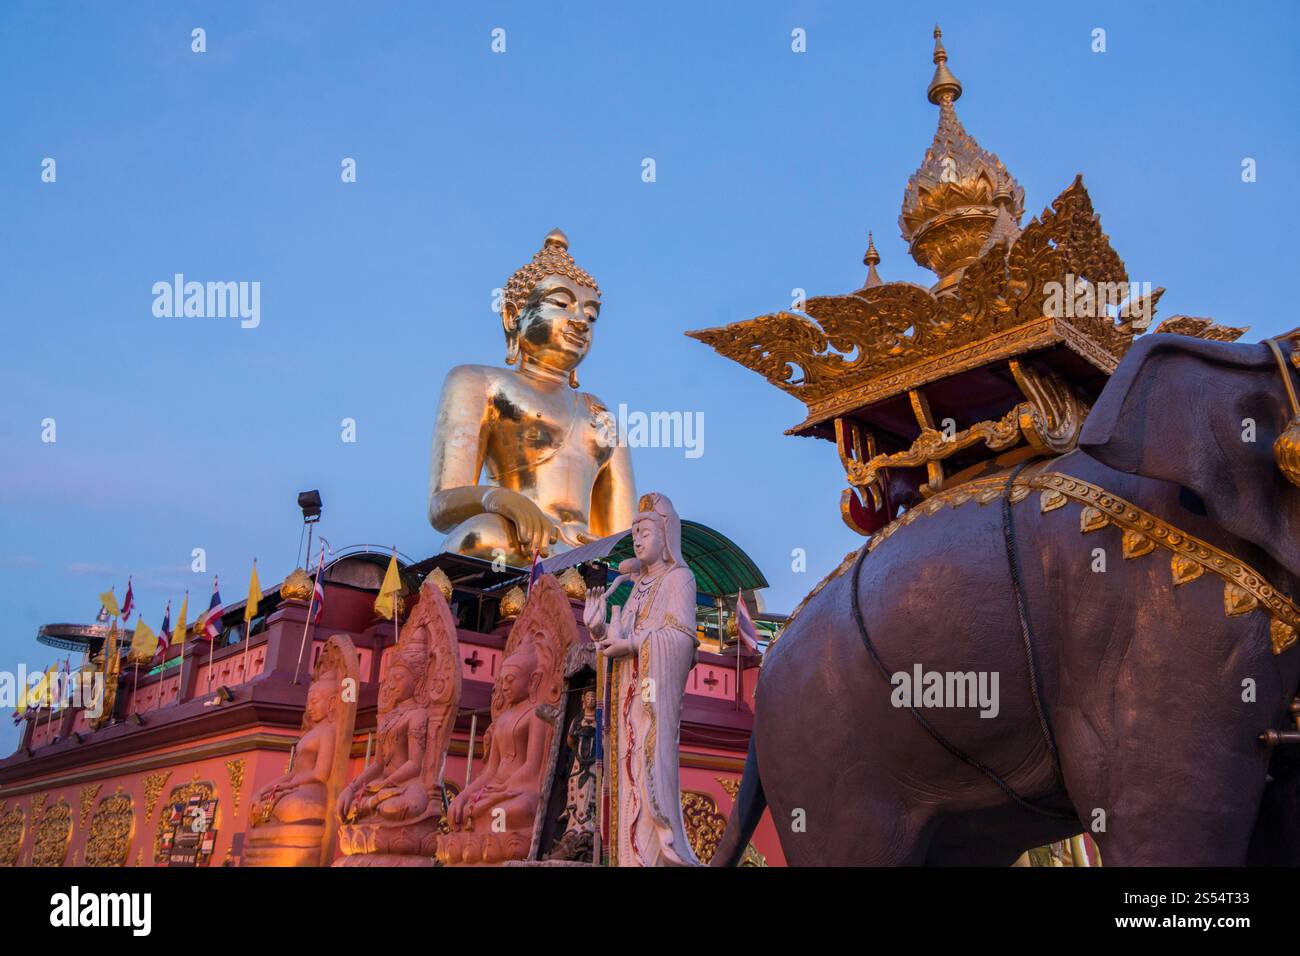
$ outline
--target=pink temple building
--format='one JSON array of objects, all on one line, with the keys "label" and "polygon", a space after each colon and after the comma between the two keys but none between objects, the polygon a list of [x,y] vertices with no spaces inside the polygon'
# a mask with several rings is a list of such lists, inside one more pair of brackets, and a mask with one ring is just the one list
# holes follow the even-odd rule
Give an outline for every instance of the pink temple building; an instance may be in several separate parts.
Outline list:
[{"label": "pink temple building", "polygon": [[[82,708],[41,709],[28,717],[17,752],[0,762],[0,865],[75,866],[240,865],[253,793],[285,772],[300,731],[313,660],[331,634],[346,634],[356,648],[361,684],[349,768],[350,780],[373,758],[378,686],[395,642],[394,626],[373,609],[389,554],[360,547],[345,551],[324,566],[324,610],[315,624],[307,624],[311,583],[300,571],[266,592],[246,638],[242,602],[224,608],[221,637],[212,644],[193,638],[170,648],[162,665],[134,667],[124,662],[110,718],[95,729]],[[686,688],[680,739],[681,789],[688,834],[698,856],[710,858],[733,804],[750,736],[759,659],[727,633],[736,592],[743,592],[751,608],[766,581],[747,556],[725,537],[702,525],[686,522],[683,547],[698,581],[697,632],[701,647]],[[512,588],[527,583],[527,573],[472,558],[444,554],[419,562],[398,562],[411,594],[437,568],[450,579],[461,661],[463,694],[444,773],[448,801],[478,770],[491,695],[511,624]],[[102,658],[109,628],[103,625],[47,625],[38,634],[40,642],[84,655],[87,670]],[[605,581],[621,553],[617,547],[562,576],[583,641],[581,585]],[[784,863],[772,820],[765,816],[745,859],[755,865]],[[761,638],[774,638],[783,619],[775,615],[755,614]],[[566,569],[563,555],[546,570]]]}]

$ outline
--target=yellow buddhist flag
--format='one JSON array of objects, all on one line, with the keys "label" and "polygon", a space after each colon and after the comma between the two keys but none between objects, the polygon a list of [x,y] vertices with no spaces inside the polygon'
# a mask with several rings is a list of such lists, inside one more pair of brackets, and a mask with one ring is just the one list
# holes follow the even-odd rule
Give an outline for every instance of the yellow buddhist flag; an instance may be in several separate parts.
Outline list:
[{"label": "yellow buddhist flag", "polygon": [[186,591],[183,600],[179,615],[178,622],[173,632],[171,643],[173,645],[183,645],[186,637],[186,625],[187,611],[188,591]]},{"label": "yellow buddhist flag", "polygon": [[56,662],[50,666],[45,676],[45,693],[47,706],[53,709],[56,703],[56,698],[58,666]]},{"label": "yellow buddhist flag", "polygon": [[401,585],[396,558],[395,550],[386,571],[384,579],[374,606],[376,611],[383,617],[387,619],[394,619],[396,612],[396,599],[401,589]]},{"label": "yellow buddhist flag", "polygon": [[47,671],[43,673],[38,681],[27,693],[27,703],[32,706],[39,707],[47,705],[52,697],[51,690],[52,677],[57,671],[56,665],[52,665]]},{"label": "yellow buddhist flag", "polygon": [[109,590],[101,594],[100,598],[102,605],[108,613],[110,617],[120,617],[120,610],[113,591]]},{"label": "yellow buddhist flag", "polygon": [[24,708],[29,707],[39,707],[42,702],[47,677],[43,672],[36,684],[25,690],[25,697],[20,699],[20,707]]},{"label": "yellow buddhist flag", "polygon": [[136,662],[143,662],[151,660],[157,649],[157,637],[141,617],[136,624],[129,654],[129,660]]},{"label": "yellow buddhist flag", "polygon": [[249,585],[248,596],[244,616],[245,622],[250,622],[257,616],[259,603],[262,596],[257,575],[256,562],[254,559]]}]

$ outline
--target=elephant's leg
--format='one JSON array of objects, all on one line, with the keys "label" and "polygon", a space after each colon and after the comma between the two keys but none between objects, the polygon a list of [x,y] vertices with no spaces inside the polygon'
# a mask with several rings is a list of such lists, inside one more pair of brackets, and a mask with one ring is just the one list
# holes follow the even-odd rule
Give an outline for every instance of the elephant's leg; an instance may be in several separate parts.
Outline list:
[{"label": "elephant's leg", "polygon": [[1105,780],[1071,793],[1080,819],[1098,843],[1104,865],[1137,866],[1244,866],[1251,835],[1259,805],[1263,774],[1258,787],[1221,755],[1201,754],[1200,763],[1187,763],[1175,758],[1168,765],[1154,766],[1148,755],[1136,753],[1130,750],[1107,755]]},{"label": "elephant's leg", "polygon": [[894,791],[879,767],[861,762],[850,765],[842,764],[822,788],[811,788],[804,782],[786,780],[764,769],[764,783],[772,814],[788,864],[794,866],[884,866],[919,865],[925,862],[930,830],[929,817]]}]

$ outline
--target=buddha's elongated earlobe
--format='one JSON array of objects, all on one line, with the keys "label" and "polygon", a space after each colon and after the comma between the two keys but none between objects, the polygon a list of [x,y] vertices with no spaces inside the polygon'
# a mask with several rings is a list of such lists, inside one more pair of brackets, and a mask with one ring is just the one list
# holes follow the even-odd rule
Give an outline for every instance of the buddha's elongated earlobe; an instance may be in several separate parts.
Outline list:
[{"label": "buddha's elongated earlobe", "polygon": [[520,354],[518,328],[518,313],[514,307],[507,303],[502,306],[501,317],[507,345],[507,352],[504,360],[506,365],[511,366],[515,365],[520,359]]}]

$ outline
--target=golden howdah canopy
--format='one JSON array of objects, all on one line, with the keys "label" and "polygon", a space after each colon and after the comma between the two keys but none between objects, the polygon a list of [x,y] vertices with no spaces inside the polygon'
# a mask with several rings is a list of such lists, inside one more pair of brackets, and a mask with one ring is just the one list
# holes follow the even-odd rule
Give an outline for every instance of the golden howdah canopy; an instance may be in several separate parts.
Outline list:
[{"label": "golden howdah canopy", "polygon": [[[1086,411],[1135,338],[1147,328],[1163,289],[1133,283],[1104,231],[1080,176],[1022,229],[1024,191],[997,156],[981,148],[960,123],[953,105],[962,92],[935,28],[935,75],[926,94],[940,109],[935,137],[905,190],[899,224],[914,261],[935,273],[938,280],[930,289],[910,282],[883,282],[878,275],[879,252],[869,244],[867,282],[851,294],[810,297],[801,312],[780,311],[725,326],[687,332],[802,401],[808,414],[787,433],[836,440],[852,485],[860,491],[873,484],[884,467],[926,469],[921,494],[934,494],[948,476],[1018,444],[1056,453],[1071,448]],[[1235,339],[1244,330],[1226,329],[1201,318],[1175,317],[1158,330]]]}]

